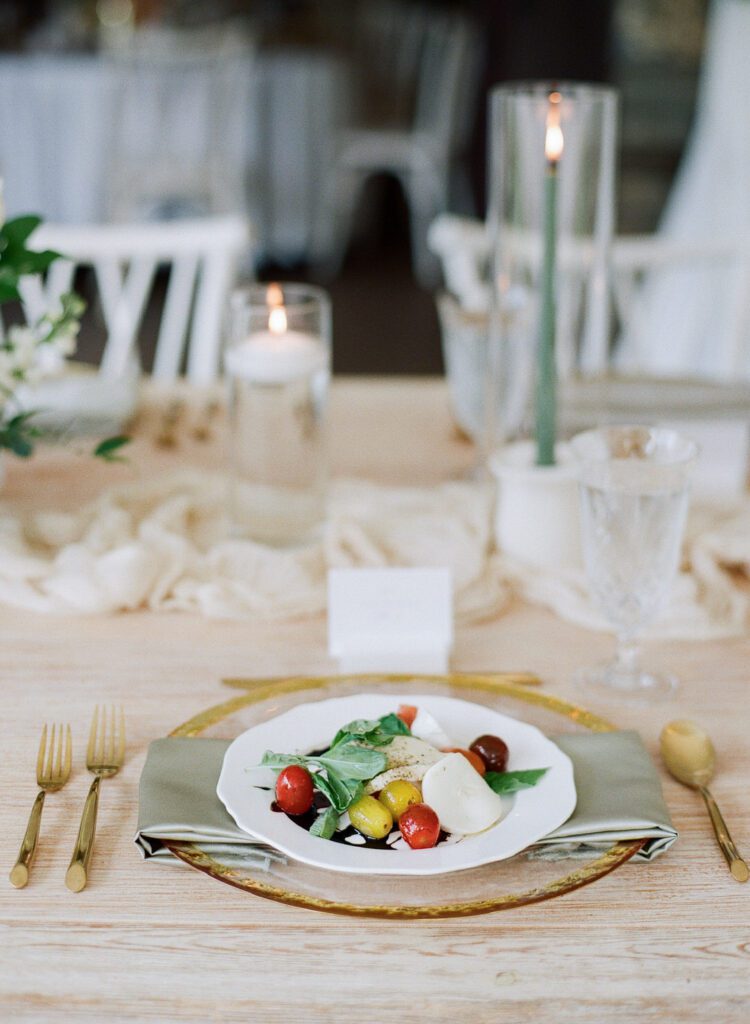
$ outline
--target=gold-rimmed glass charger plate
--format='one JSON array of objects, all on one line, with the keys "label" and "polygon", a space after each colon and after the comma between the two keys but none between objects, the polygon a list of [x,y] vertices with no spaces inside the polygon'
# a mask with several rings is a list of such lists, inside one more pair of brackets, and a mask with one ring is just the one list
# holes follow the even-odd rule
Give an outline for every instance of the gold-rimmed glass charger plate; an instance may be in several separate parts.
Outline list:
[{"label": "gold-rimmed glass charger plate", "polygon": [[[196,845],[183,842],[165,843],[178,859],[217,880],[262,897],[296,906],[345,915],[408,919],[468,916],[507,909],[556,897],[598,880],[628,861],[643,845],[641,840],[617,843],[585,860],[552,861],[530,858],[526,851],[510,859],[450,874],[422,877],[343,875],[289,860],[261,870],[219,860]],[[245,730],[301,703],[374,690],[402,697],[410,691],[454,696],[479,703],[533,724],[548,735],[586,731],[612,731],[616,726],[590,712],[537,689],[502,681],[489,675],[455,674],[447,675],[379,675],[300,677],[259,681],[235,698],[206,710],[172,731],[171,736],[208,736],[232,739]]]}]

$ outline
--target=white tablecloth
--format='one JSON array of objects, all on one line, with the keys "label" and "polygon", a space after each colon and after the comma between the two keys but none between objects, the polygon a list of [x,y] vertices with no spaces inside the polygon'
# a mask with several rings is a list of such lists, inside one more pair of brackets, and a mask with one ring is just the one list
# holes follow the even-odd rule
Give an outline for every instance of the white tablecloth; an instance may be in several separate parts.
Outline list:
[{"label": "white tablecloth", "polygon": [[[97,222],[106,218],[108,205],[108,148],[112,135],[117,74],[112,64],[97,56],[5,56],[0,57],[0,175],[4,181],[7,216],[33,211],[41,213],[48,221],[75,223]],[[349,93],[346,67],[330,54],[296,51],[270,51],[259,55],[247,113],[246,162],[250,184],[248,207],[258,235],[261,255],[283,262],[303,258],[311,252],[321,185],[336,128],[345,115],[345,101]],[[204,106],[193,102],[185,104],[184,133],[196,130],[195,120]]]}]

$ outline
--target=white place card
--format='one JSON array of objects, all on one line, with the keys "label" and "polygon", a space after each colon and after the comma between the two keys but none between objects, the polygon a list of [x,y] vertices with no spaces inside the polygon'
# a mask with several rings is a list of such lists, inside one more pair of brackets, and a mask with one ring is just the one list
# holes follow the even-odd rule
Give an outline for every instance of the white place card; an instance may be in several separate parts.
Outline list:
[{"label": "white place card", "polygon": [[450,569],[445,568],[331,569],[328,578],[328,626],[329,654],[339,660],[341,672],[393,672],[442,673],[447,671],[453,636],[452,581]]}]

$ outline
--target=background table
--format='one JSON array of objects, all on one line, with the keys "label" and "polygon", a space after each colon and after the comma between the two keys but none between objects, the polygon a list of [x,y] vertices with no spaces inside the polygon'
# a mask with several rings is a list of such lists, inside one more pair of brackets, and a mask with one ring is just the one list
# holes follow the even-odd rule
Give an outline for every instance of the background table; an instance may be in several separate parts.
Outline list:
[{"label": "background table", "polygon": [[[664,789],[682,838],[669,854],[651,865],[627,866],[599,882],[551,902],[475,919],[392,923],[325,916],[250,897],[189,871],[143,864],[133,846],[138,780],[148,743],[203,708],[231,695],[218,682],[222,675],[330,672],[323,618],[275,624],[207,621],[184,615],[133,614],[93,619],[43,617],[1,608],[0,623],[4,655],[0,701],[0,865],[12,866],[35,792],[33,772],[41,720],[69,720],[73,723],[75,772],[66,788],[47,802],[38,857],[28,889],[16,892],[0,879],[0,1019],[18,1021],[289,1021],[440,1022],[602,1022],[746,1021],[750,988],[750,888],[730,879],[699,797],[664,776]],[[336,472],[402,483],[427,484],[466,472],[473,452],[455,436],[442,382],[388,382],[337,381],[333,399],[333,451]],[[686,715],[704,723],[718,742],[719,768],[715,791],[740,847],[750,854],[748,699],[749,639],[717,644],[661,643],[648,653],[681,674],[684,686],[676,700],[651,709],[627,707],[604,698],[589,702],[592,709],[626,728],[638,728],[654,754],[662,723]],[[458,629],[453,664],[456,669],[525,668],[540,673],[549,692],[582,701],[568,681],[573,669],[610,653],[612,640],[562,623],[546,612],[518,605],[498,619]],[[222,441],[164,452],[153,447],[157,421],[153,409],[141,417],[129,467],[104,466],[56,450],[10,468],[1,500],[26,507],[78,502],[111,482],[189,462],[215,467]],[[129,754],[123,774],[104,786],[90,887],[77,896],[66,891],[63,880],[89,778],[81,764],[93,703],[104,700],[125,703]]]},{"label": "background table", "polygon": [[[111,155],[116,127],[117,89],[122,87],[116,65],[97,55],[0,55],[0,168],[8,217],[35,211],[51,222],[86,223],[107,220],[110,202]],[[310,256],[319,241],[318,214],[335,133],[347,117],[348,67],[332,53],[279,49],[262,52],[247,69],[248,100],[244,138],[224,141],[228,153],[236,142],[244,151],[235,157],[244,164],[248,183],[247,207],[257,236],[257,253],[269,260],[293,262]],[[188,151],[196,135],[201,139],[206,131],[201,119],[211,113],[200,94],[192,97],[176,130]],[[137,126],[127,143],[137,154],[139,139]]]}]

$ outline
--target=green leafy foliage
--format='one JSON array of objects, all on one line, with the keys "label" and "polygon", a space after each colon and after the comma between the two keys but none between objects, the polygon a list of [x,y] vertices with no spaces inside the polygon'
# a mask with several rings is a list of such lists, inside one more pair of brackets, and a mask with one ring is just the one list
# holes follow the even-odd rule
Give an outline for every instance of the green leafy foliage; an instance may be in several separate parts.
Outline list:
[{"label": "green leafy foliage", "polygon": [[[387,757],[382,751],[374,748],[385,746],[397,735],[409,735],[410,731],[397,715],[392,713],[373,720],[358,719],[351,722],[338,731],[329,749],[320,754],[310,755],[292,755],[268,751],[264,754],[261,765],[279,771],[290,765],[298,765],[308,768],[311,772],[314,787],[328,799],[331,807],[317,818],[310,830],[312,834],[328,839],[333,835],[339,816],[364,794],[364,783],[382,772],[387,765]],[[324,815],[330,811],[329,817],[323,822]]]},{"label": "green leafy foliage", "polygon": [[42,221],[40,217],[33,215],[26,215],[7,221],[0,228],[0,303],[17,300],[21,298],[18,286],[21,277],[30,274],[42,274],[61,255],[51,250],[34,251],[27,248],[26,244],[30,236]]},{"label": "green leafy foliage", "polygon": [[334,809],[341,814],[364,793],[364,787],[361,781],[344,779],[339,776],[332,769],[326,769],[325,773],[321,771],[316,772],[312,775],[314,787],[326,796]]},{"label": "green leafy foliage", "polygon": [[41,432],[29,422],[33,416],[34,412],[26,412],[17,415],[0,425],[0,448],[6,448],[18,457],[27,458],[33,454],[34,440],[39,437]]},{"label": "green leafy foliage", "polygon": [[372,778],[384,770],[387,760],[382,752],[350,742],[341,744],[319,755],[290,755],[268,751],[264,754],[261,764],[278,771],[292,764],[308,768],[311,772],[314,787],[326,796],[338,817],[364,793],[363,782]]},{"label": "green leafy foliage", "polygon": [[329,807],[320,813],[309,829],[310,834],[325,839],[331,839],[336,830],[339,815],[333,807]]},{"label": "green leafy foliage", "polygon": [[123,446],[131,443],[131,437],[119,435],[101,441],[94,449],[92,455],[105,461],[111,463],[128,461],[119,453]]},{"label": "green leafy foliage", "polygon": [[332,744],[332,748],[353,741],[374,746],[384,746],[390,743],[396,735],[410,735],[410,730],[396,714],[391,713],[378,719],[370,720],[361,719],[350,722],[337,733]]},{"label": "green leafy foliage", "polygon": [[547,772],[549,768],[523,770],[508,772],[487,772],[484,777],[485,781],[498,795],[508,795],[535,786]]}]

